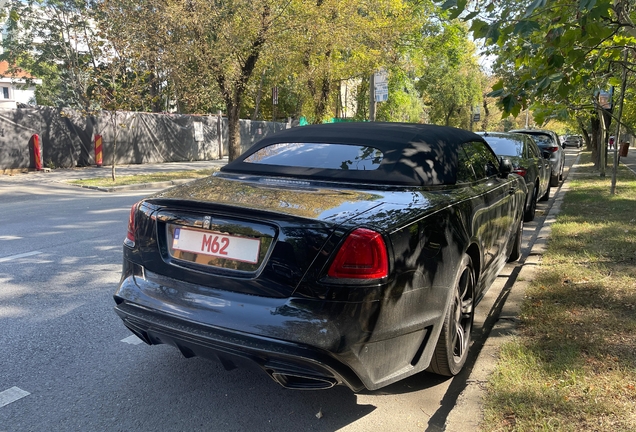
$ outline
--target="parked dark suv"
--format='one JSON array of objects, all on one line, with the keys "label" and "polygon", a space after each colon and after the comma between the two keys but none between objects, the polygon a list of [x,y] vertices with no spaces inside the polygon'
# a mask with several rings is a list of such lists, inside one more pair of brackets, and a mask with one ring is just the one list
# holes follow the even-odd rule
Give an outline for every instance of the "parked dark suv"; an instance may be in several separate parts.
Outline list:
[{"label": "parked dark suv", "polygon": [[558,136],[555,132],[549,130],[533,129],[520,129],[518,130],[511,130],[510,132],[527,134],[532,136],[539,147],[542,151],[547,151],[551,154],[549,159],[552,170],[550,181],[550,186],[558,186],[559,182],[563,179],[565,157],[565,153],[561,145]]}]

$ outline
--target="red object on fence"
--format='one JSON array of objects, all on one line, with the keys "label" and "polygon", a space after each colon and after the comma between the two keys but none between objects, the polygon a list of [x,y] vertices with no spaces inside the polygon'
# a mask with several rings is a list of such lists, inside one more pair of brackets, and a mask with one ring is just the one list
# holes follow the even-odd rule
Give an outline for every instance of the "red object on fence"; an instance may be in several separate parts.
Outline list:
[{"label": "red object on fence", "polygon": [[95,158],[96,166],[98,167],[102,167],[103,160],[102,153],[102,136],[100,135],[95,135],[94,141],[95,151]]},{"label": "red object on fence", "polygon": [[36,171],[42,171],[42,150],[40,144],[40,139],[38,134],[33,134],[31,138],[32,145],[34,157],[34,163]]}]

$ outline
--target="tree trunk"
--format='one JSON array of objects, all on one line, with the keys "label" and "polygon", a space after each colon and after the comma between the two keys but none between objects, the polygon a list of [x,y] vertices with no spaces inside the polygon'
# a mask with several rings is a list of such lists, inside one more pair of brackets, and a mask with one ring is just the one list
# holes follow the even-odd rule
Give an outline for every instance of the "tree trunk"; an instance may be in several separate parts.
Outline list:
[{"label": "tree trunk", "polygon": [[252,117],[252,121],[258,120],[258,116],[260,104],[262,96],[262,91],[264,80],[265,75],[265,71],[264,70],[261,76],[259,86],[257,92],[255,103],[255,108]]},{"label": "tree trunk", "polygon": [[108,114],[110,114],[111,121],[113,128],[113,145],[112,164],[111,173],[112,181],[115,182],[116,180],[116,164],[117,142],[118,128],[117,121],[117,111],[112,111]]},{"label": "tree trunk", "polygon": [[236,101],[233,101],[227,104],[228,128],[228,136],[229,140],[228,149],[228,160],[231,161],[235,160],[242,152],[241,147],[240,124],[240,108]]},{"label": "tree trunk", "polygon": [[327,111],[328,99],[331,87],[331,80],[327,77],[322,77],[322,83],[321,88],[318,100],[315,111],[316,118],[318,122],[322,122]]},{"label": "tree trunk", "polygon": [[600,120],[597,116],[593,116],[591,120],[591,141],[592,159],[594,163],[594,167],[599,170],[600,166],[600,155],[599,151],[600,145],[600,137],[602,132],[601,129]]},{"label": "tree trunk", "polygon": [[581,119],[582,118],[577,117],[577,121],[582,132],[585,144],[585,148],[588,150],[592,150],[592,132],[587,130]]},{"label": "tree trunk", "polygon": [[455,104],[452,104],[449,108],[445,114],[445,126],[449,126],[450,124],[450,119],[455,110]]}]

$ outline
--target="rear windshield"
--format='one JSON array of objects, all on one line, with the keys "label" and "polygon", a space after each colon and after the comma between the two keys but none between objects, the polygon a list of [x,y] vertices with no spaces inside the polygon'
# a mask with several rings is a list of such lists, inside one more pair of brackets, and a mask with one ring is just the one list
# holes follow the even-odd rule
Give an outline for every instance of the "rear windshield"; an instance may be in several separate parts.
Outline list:
[{"label": "rear windshield", "polygon": [[346,170],[374,170],[378,168],[383,158],[383,154],[379,149],[367,146],[319,143],[279,143],[262,148],[243,160],[247,163],[292,167],[325,169]]},{"label": "rear windshield", "polygon": [[489,136],[491,137],[484,137],[490,146],[497,155],[510,156],[521,156],[523,152],[523,142],[506,138],[495,137]]},{"label": "rear windshield", "polygon": [[532,134],[532,136],[539,147],[552,147],[555,145],[551,137],[547,135]]}]

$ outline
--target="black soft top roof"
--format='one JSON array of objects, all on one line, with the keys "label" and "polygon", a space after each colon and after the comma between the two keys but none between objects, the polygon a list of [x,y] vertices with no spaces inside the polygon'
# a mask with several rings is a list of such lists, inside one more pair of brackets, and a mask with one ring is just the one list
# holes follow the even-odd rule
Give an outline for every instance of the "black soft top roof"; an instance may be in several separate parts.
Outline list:
[{"label": "black soft top roof", "polygon": [[[472,141],[486,142],[477,134],[465,130],[442,126],[400,123],[361,122],[312,125],[288,129],[267,137],[256,143],[238,158],[221,169],[222,172],[298,177],[324,180],[419,186],[428,185],[456,184],[457,152],[461,143]],[[343,170],[279,166],[244,162],[244,159],[260,149],[277,143],[319,143],[360,145],[374,147],[382,151],[384,157],[377,170]]]}]

